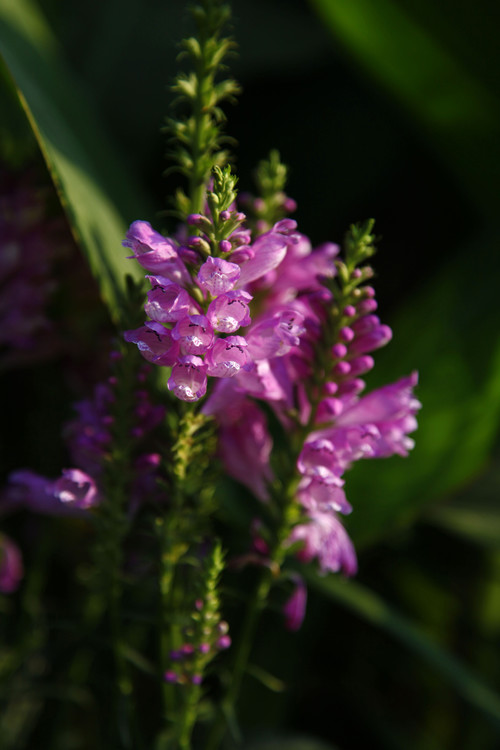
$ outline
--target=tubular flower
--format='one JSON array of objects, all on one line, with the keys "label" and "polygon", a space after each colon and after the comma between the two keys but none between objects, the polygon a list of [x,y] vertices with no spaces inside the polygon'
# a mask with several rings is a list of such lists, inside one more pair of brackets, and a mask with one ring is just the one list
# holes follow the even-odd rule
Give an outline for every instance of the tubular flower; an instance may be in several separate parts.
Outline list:
[{"label": "tubular flower", "polygon": [[[152,285],[145,308],[150,318],[140,329],[124,334],[151,363],[172,367],[167,387],[179,399],[195,402],[209,392],[201,411],[214,417],[218,426],[218,452],[228,474],[248,487],[260,499],[270,503],[281,480],[270,467],[274,448],[268,423],[270,409],[286,432],[295,455],[295,476],[290,479],[296,507],[287,542],[303,560],[317,559],[321,571],[342,571],[349,576],[357,570],[355,550],[338,516],[352,512],[344,490],[344,474],[356,460],[407,454],[414,442],[408,435],[417,428],[416,414],[421,405],[412,393],[418,381],[415,373],[365,395],[364,375],[374,367],[373,352],[390,342],[393,331],[378,318],[374,289],[368,283],[374,272],[365,262],[373,253],[372,222],[350,229],[343,259],[338,246],[329,242],[314,248],[309,239],[298,231],[296,222],[285,217],[260,234],[261,222],[252,230],[234,204],[220,207],[222,191],[217,199],[208,191],[206,213],[190,215],[177,235],[188,240],[166,239],[140,221],[133,224],[124,244],[134,249],[134,257],[145,267],[158,266],[159,276],[146,276]],[[291,627],[305,599],[299,586],[289,604]],[[188,236],[193,226],[199,234]]]},{"label": "tubular flower", "polygon": [[[27,469],[15,470],[9,476],[7,486],[0,497],[0,514],[26,508],[41,514],[85,516],[93,508],[99,505],[102,499],[105,467],[110,458],[113,444],[114,417],[113,412],[117,399],[118,379],[112,374],[107,382],[98,384],[94,389],[92,397],[76,403],[74,407],[76,417],[66,424],[63,433],[73,466],[62,470],[61,476],[55,479],[48,478]],[[130,437],[133,447],[131,468],[130,509],[134,509],[147,497],[153,499],[158,495],[157,480],[159,469],[159,455],[148,450],[143,444],[150,434],[164,420],[165,408],[151,403],[148,391],[141,387],[150,365],[143,365],[137,375],[137,387],[133,394],[134,398],[133,412],[130,416]],[[113,362],[121,359],[120,353],[112,352],[109,359]]]}]

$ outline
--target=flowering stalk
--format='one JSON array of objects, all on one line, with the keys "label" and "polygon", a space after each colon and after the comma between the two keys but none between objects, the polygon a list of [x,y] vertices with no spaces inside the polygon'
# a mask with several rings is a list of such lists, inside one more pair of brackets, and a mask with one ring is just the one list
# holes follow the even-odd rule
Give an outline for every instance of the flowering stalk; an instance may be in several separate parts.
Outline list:
[{"label": "flowering stalk", "polygon": [[194,70],[188,74],[180,74],[172,87],[180,102],[188,106],[188,114],[178,119],[168,119],[167,128],[171,135],[172,148],[170,155],[177,164],[179,171],[188,178],[188,193],[178,190],[176,196],[176,207],[180,217],[184,218],[189,214],[199,213],[202,209],[205,189],[214,165],[223,165],[227,160],[227,152],[221,147],[223,143],[222,128],[224,115],[219,105],[226,100],[233,101],[240,88],[234,80],[227,78],[219,79],[224,68],[223,61],[235,46],[231,39],[222,35],[230,16],[230,7],[217,0],[203,0],[191,9],[191,14],[197,26],[197,35],[182,41],[183,52],[191,61]]},{"label": "flowering stalk", "polygon": [[[234,712],[260,614],[265,608],[274,584],[283,578],[282,568],[287,557],[295,551],[306,561],[318,555],[323,571],[343,569],[348,574],[355,572],[356,562],[352,546],[336,518],[337,512],[351,512],[341,487],[340,475],[353,459],[363,456],[363,451],[378,455],[371,445],[360,442],[356,434],[342,435],[342,443],[337,446],[326,439],[344,428],[335,428],[335,416],[341,422],[343,409],[347,415],[361,411],[355,395],[365,384],[349,376],[369,369],[372,364],[365,352],[389,341],[390,331],[371,314],[376,307],[371,287],[365,285],[374,273],[364,262],[374,254],[372,220],[362,225],[352,227],[346,238],[344,260],[335,260],[336,273],[321,281],[331,294],[322,297],[321,336],[311,337],[310,362],[301,409],[277,410],[285,424],[291,419],[294,428],[282,431],[286,447],[275,460],[275,478],[270,484],[266,508],[268,520],[265,537],[260,540],[262,573],[248,608],[234,655],[230,684],[222,703],[222,711],[209,739],[208,750],[219,747],[225,733],[225,717]],[[397,418],[390,426],[394,446],[381,446],[379,455],[402,452],[411,447],[404,434],[415,427],[412,413],[420,406],[410,395],[410,388],[416,381],[410,378],[400,386],[387,386],[384,395],[364,397],[371,406],[367,409],[366,422],[376,414],[387,418],[384,412],[392,408],[401,419],[402,434],[397,433]],[[285,613],[291,629],[297,629],[304,615],[305,603],[305,587],[300,581]],[[371,430],[376,442],[379,436],[374,425],[368,425],[362,432]],[[344,402],[332,400],[332,393],[345,393]],[[341,447],[350,455],[343,462]],[[397,401],[396,406],[386,404],[384,399]],[[343,420],[349,424],[349,416]]]},{"label": "flowering stalk", "polygon": [[163,517],[158,518],[156,524],[160,539],[161,561],[160,588],[161,599],[160,638],[161,672],[165,681],[163,690],[164,706],[164,723],[169,727],[173,722],[175,734],[181,733],[179,717],[185,717],[188,703],[192,700],[188,692],[175,693],[171,688],[172,681],[165,678],[170,669],[172,651],[179,647],[181,636],[179,622],[187,605],[186,598],[194,597],[195,583],[200,580],[199,570],[193,579],[192,559],[196,559],[198,550],[210,536],[210,517],[213,511],[213,482],[210,476],[210,461],[214,452],[213,427],[209,418],[195,413],[192,405],[186,405],[178,427],[178,432],[172,448],[172,457],[168,467],[169,476],[170,502]]},{"label": "flowering stalk", "polygon": [[256,170],[255,179],[257,190],[257,198],[249,194],[240,196],[240,201],[246,208],[251,218],[251,223],[259,234],[269,230],[279,221],[296,210],[296,204],[294,200],[285,194],[285,189],[288,173],[287,166],[281,162],[278,150],[272,150],[268,158],[260,161]]},{"label": "flowering stalk", "polygon": [[230,644],[227,622],[221,620],[218,588],[220,575],[224,566],[223,554],[219,542],[209,546],[205,543],[199,551],[198,557],[191,562],[192,569],[196,577],[190,590],[197,597],[186,614],[185,625],[182,629],[176,648],[169,652],[170,664],[164,675],[165,682],[178,691],[180,700],[178,709],[173,713],[172,720],[174,724],[173,740],[181,750],[189,750],[192,732],[198,716],[198,709],[202,693],[202,682],[210,664],[220,650],[226,649]]}]

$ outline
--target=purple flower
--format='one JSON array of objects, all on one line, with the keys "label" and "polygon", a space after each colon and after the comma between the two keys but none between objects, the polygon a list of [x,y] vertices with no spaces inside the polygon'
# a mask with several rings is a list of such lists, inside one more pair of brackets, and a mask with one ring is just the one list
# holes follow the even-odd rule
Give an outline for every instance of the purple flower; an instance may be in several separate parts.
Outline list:
[{"label": "purple flower", "polygon": [[238,282],[236,286],[240,289],[244,287],[251,282],[263,276],[279,265],[285,256],[287,251],[287,243],[282,235],[271,230],[257,238],[251,247],[253,252],[253,256],[241,264],[241,274]]},{"label": "purple flower", "polygon": [[296,585],[292,594],[283,607],[283,614],[285,618],[285,625],[288,630],[295,632],[299,630],[302,625],[305,616],[307,601],[307,588],[304,581],[300,576],[296,575],[294,579]]},{"label": "purple flower", "polygon": [[22,557],[19,549],[15,543],[3,534],[0,534],[0,592],[5,593],[12,593],[16,591],[23,576],[23,568]]},{"label": "purple flower", "polygon": [[335,475],[331,474],[327,476],[309,476],[303,477],[299,484],[297,492],[297,496],[303,507],[310,511],[318,510],[326,512],[329,511],[336,511],[345,514],[351,513],[352,508],[346,498],[344,490],[342,488],[343,481],[338,479]]},{"label": "purple flower", "polygon": [[236,390],[233,379],[221,380],[203,409],[204,413],[214,415],[220,424],[219,433],[219,453],[228,474],[246,486],[258,497],[264,500],[268,498],[267,484],[273,477],[269,461],[272,448],[272,440],[269,434],[265,417],[257,405]]},{"label": "purple flower", "polygon": [[369,331],[359,336],[355,336],[349,347],[349,351],[351,355],[356,355],[364,354],[386,345],[392,339],[392,331],[387,325],[378,325]]},{"label": "purple flower", "polygon": [[62,472],[62,477],[55,481],[53,488],[54,496],[62,503],[80,509],[87,509],[97,504],[98,500],[98,491],[94,480],[84,472],[78,469],[64,469]]},{"label": "purple flower", "polygon": [[205,361],[207,365],[207,374],[213,376],[222,378],[235,376],[248,361],[247,346],[247,342],[242,336],[229,336],[224,339],[217,339],[212,349],[207,353]]},{"label": "purple flower", "polygon": [[94,493],[95,485],[92,479],[78,469],[64,470],[70,474],[65,477],[65,471],[59,480],[51,480],[29,470],[20,470],[11,473],[8,478],[8,485],[1,498],[1,506],[3,511],[11,511],[26,508],[38,513],[53,515],[84,515],[83,511],[90,506],[86,504],[89,499],[93,505],[98,500]]},{"label": "purple flower", "polygon": [[298,468],[301,474],[319,478],[331,475],[334,475],[336,466],[335,455],[335,448],[332,442],[324,438],[321,438],[313,440],[309,440],[305,443],[297,463]]},{"label": "purple flower", "polygon": [[290,538],[290,542],[302,541],[304,545],[297,555],[301,560],[307,562],[317,557],[321,572],[337,572],[341,570],[347,575],[354,575],[357,570],[357,563],[355,551],[351,541],[335,513],[329,512],[312,511],[307,522],[294,527]]},{"label": "purple flower", "polygon": [[190,275],[179,256],[177,247],[174,242],[155,231],[147,221],[136,221],[131,224],[122,246],[132,249],[133,255],[129,258],[135,258],[146,271],[161,275],[176,283],[185,284],[190,282]]},{"label": "purple flower", "polygon": [[370,448],[367,452],[368,457],[386,457],[396,454],[406,456],[415,443],[407,434],[417,428],[415,413],[421,408],[421,404],[414,396],[413,389],[418,383],[418,374],[414,371],[410,376],[402,378],[395,383],[380,388],[363,397],[345,409],[336,420],[336,427],[342,429],[372,430]]},{"label": "purple flower", "polygon": [[176,324],[172,331],[172,338],[179,342],[182,355],[197,355],[204,354],[212,347],[214,338],[214,333],[211,325],[207,317],[203,315],[190,315],[179,320]]},{"label": "purple flower", "polygon": [[193,355],[187,355],[180,358],[172,369],[171,375],[168,381],[168,389],[174,393],[179,399],[190,402],[198,400],[206,393],[207,383],[206,366],[201,358]]},{"label": "purple flower", "polygon": [[254,363],[252,367],[244,368],[237,374],[236,379],[239,387],[249,394],[256,398],[260,398],[267,401],[281,401],[286,404],[287,398],[287,392],[286,385],[280,379],[271,365],[270,361],[265,358]]},{"label": "purple flower", "polygon": [[225,333],[233,333],[241,327],[249,325],[251,321],[249,311],[249,303],[252,297],[248,292],[241,290],[229,292],[219,296],[209,304],[207,313],[207,317],[214,329],[214,330]]},{"label": "purple flower", "polygon": [[219,258],[209,257],[201,267],[198,273],[198,281],[201,287],[207,290],[211,295],[216,296],[232,290],[240,275],[240,267],[236,264]]},{"label": "purple flower", "polygon": [[143,357],[148,361],[158,365],[171,366],[176,360],[179,353],[179,345],[177,341],[173,339],[171,331],[163,326],[159,323],[152,321],[146,323],[138,329],[126,331],[123,333],[125,341],[135,343],[138,347]]},{"label": "purple flower", "polygon": [[181,287],[177,284],[162,276],[147,276],[146,278],[152,283],[152,289],[147,293],[148,301],[144,308],[147,315],[153,320],[160,323],[174,322],[189,314],[190,309],[195,307],[195,303],[190,297],[186,290]]},{"label": "purple flower", "polygon": [[299,312],[291,309],[276,313],[273,317],[265,319],[252,326],[247,336],[249,351],[254,360],[264,359],[286,355],[292,347],[300,345],[300,335],[306,331],[302,325],[303,315]]}]

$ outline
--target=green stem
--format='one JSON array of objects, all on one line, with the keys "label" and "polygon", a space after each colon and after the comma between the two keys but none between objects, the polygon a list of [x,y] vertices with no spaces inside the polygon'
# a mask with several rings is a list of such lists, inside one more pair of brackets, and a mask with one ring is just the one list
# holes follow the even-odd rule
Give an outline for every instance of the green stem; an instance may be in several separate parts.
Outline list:
[{"label": "green stem", "polygon": [[219,750],[227,728],[226,717],[232,714],[240,693],[243,678],[247,668],[255,634],[262,612],[265,607],[272,584],[273,576],[270,568],[266,567],[263,571],[253,596],[248,603],[246,612],[234,657],[234,663],[229,687],[221,705],[221,710],[209,736],[205,750]]},{"label": "green stem", "polygon": [[184,687],[188,692],[185,698],[183,710],[181,718],[179,722],[179,750],[191,750],[191,737],[197,718],[197,711],[201,693],[201,688],[197,685],[193,685]]},{"label": "green stem", "polygon": [[202,50],[202,60],[198,74],[198,82],[196,98],[193,105],[194,132],[191,146],[192,152],[193,167],[189,179],[189,187],[190,213],[200,213],[202,209],[205,189],[205,183],[203,171],[201,165],[201,158],[203,154],[202,145],[202,133],[205,115],[203,114],[204,100],[204,90],[206,86],[206,72],[204,68],[204,55]]}]

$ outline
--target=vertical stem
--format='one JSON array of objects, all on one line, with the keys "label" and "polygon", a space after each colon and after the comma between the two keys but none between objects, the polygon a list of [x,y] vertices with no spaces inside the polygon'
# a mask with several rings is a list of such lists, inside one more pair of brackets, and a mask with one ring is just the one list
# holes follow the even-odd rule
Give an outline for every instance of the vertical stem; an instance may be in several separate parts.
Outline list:
[{"label": "vertical stem", "polygon": [[[209,736],[205,750],[218,750],[226,732],[226,720],[225,715],[232,712],[238,699],[244,675],[247,668],[255,633],[259,622],[260,616],[265,607],[272,584],[273,576],[272,570],[266,566],[263,570],[260,580],[255,589],[254,594],[248,603],[246,612],[234,657],[234,664],[231,676],[231,682],[222,703],[222,709],[215,724]],[[280,552],[275,556],[281,556]]]}]

